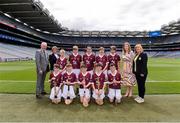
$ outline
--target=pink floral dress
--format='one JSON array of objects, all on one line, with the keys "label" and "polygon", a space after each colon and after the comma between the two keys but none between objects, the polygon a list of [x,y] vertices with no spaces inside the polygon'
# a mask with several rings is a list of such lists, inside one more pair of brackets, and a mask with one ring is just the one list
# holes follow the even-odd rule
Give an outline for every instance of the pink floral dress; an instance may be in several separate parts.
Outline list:
[{"label": "pink floral dress", "polygon": [[122,81],[123,85],[128,86],[134,86],[136,84],[136,80],[135,76],[132,71],[132,65],[134,57],[135,56],[133,52],[131,51],[130,53],[126,54],[122,54],[122,61],[123,65],[122,74]]}]

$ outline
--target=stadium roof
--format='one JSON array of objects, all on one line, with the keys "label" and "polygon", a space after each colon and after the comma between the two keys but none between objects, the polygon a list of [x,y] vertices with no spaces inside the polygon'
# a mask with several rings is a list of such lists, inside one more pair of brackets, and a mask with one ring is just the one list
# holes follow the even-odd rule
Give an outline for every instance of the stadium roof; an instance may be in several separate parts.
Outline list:
[{"label": "stadium roof", "polygon": [[180,34],[180,19],[177,21],[173,21],[171,22],[167,25],[162,25],[161,30],[160,30],[162,33],[162,35],[169,35]]},{"label": "stadium roof", "polygon": [[26,25],[28,25],[38,30],[47,31],[52,33],[62,31],[62,28],[60,23],[55,19],[53,15],[51,15],[49,11],[46,9],[44,9],[43,4],[38,0],[0,0],[0,11],[1,11],[6,14],[6,16],[12,17],[15,18],[16,21],[24,23]]},{"label": "stadium roof", "polygon": [[[83,37],[149,37],[150,35],[149,36],[149,31],[76,31],[70,30],[66,30],[58,33],[62,35],[63,36],[71,36],[80,37],[78,36]],[[160,32],[162,36],[169,35],[173,35],[180,34],[180,19],[177,21],[173,21],[171,22],[167,25],[162,25],[161,29],[156,31],[160,31]],[[150,31],[153,32],[157,32],[155,31]]]},{"label": "stadium roof", "polygon": [[63,36],[67,36],[82,37],[148,37],[148,32],[144,31],[75,31],[65,30],[67,31],[63,31],[59,33]]},{"label": "stadium roof", "polygon": [[[70,30],[66,30],[58,33],[62,35],[62,36],[66,36],[83,37],[150,37],[149,32],[149,31],[76,31]],[[169,35],[173,35],[180,34],[180,19],[177,21],[173,21],[171,22],[167,25],[162,25],[161,29],[156,31],[160,31],[161,35],[164,36]],[[150,31],[152,32],[157,32],[155,31]]]},{"label": "stadium roof", "polygon": [[[38,30],[36,31],[41,31],[45,33],[50,33],[63,36],[85,37],[149,37],[149,32],[147,31],[81,31],[69,30],[66,28],[62,27],[60,23],[54,17],[43,5],[39,0],[0,0],[0,11],[1,11],[7,16],[11,18],[13,18],[18,22],[20,22],[29,27]],[[158,31],[161,31],[161,35],[169,35],[180,34],[180,20],[171,22],[167,25],[162,25],[162,28]]]}]

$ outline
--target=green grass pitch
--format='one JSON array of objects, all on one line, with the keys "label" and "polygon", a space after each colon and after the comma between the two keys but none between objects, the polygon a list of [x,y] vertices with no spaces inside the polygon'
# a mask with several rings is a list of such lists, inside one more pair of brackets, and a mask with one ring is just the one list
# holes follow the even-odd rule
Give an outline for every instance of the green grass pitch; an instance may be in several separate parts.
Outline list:
[{"label": "green grass pitch", "polygon": [[[127,122],[131,121],[138,122],[150,122],[148,121],[156,122],[160,121],[165,122],[179,122],[180,118],[179,116],[180,112],[179,108],[180,102],[180,59],[150,58],[148,62],[149,73],[146,86],[146,92],[145,103],[141,104],[137,104],[132,98],[123,98],[121,104],[118,105],[110,104],[106,98],[105,102],[103,106],[99,106],[95,104],[93,100],[91,100],[89,107],[85,108],[79,103],[79,98],[76,98],[72,105],[67,106],[63,102],[57,106],[49,102],[48,95],[47,95],[40,100],[35,99],[35,92],[36,76],[35,65],[34,61],[9,62],[5,63],[0,63],[0,122],[26,122],[61,122],[65,121],[74,122],[96,122],[100,121],[105,122]],[[49,93],[49,84],[47,81],[49,75],[48,73],[45,84],[46,90]],[[138,94],[137,93],[137,87],[134,88],[134,95]],[[125,88],[122,86],[122,93],[125,93]]]},{"label": "green grass pitch", "polygon": [[[175,59],[155,58],[149,58],[148,65],[149,72],[147,80],[147,89],[146,87],[147,94],[179,94],[180,92],[180,64],[180,59]],[[35,91],[36,76],[35,65],[34,61],[23,61],[19,62],[14,62],[0,63],[0,92],[3,93],[34,93]],[[46,78],[45,86],[47,91],[49,92],[49,84],[47,81],[49,74],[48,74]],[[136,86],[134,92],[136,95],[137,91],[137,87]],[[124,92],[124,88],[122,88],[122,92]]]}]

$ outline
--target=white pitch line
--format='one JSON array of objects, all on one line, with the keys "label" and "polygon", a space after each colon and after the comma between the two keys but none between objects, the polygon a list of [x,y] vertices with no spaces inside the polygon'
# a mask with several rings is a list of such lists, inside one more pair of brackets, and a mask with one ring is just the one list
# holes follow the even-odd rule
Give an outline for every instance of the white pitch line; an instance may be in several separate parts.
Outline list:
[{"label": "white pitch line", "polygon": [[150,80],[146,82],[180,82],[180,80],[174,80],[168,81],[164,81],[156,80],[158,81],[154,80]]},{"label": "white pitch line", "polygon": [[23,80],[25,81],[21,80],[0,80],[0,83],[10,82],[19,83],[35,83],[37,81],[31,81]]},{"label": "white pitch line", "polygon": [[[36,83],[36,80],[32,81],[31,79],[31,81],[25,80],[0,80],[0,83],[8,83],[6,82],[11,83]],[[180,80],[176,80],[166,81],[162,81],[156,80],[158,81],[154,80],[150,80],[146,82],[163,82],[161,83],[166,82],[180,82]],[[44,81],[47,82],[49,81]]]}]

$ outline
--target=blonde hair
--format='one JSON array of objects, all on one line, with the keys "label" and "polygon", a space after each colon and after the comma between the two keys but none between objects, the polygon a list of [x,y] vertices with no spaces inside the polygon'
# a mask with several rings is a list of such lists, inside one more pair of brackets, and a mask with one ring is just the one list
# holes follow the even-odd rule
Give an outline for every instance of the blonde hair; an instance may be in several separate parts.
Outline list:
[{"label": "blonde hair", "polygon": [[104,47],[100,47],[99,50],[99,51],[103,50],[104,52]]},{"label": "blonde hair", "polygon": [[115,50],[116,52],[116,46],[110,46],[110,50]]},{"label": "blonde hair", "polygon": [[63,53],[61,52],[65,53],[65,51],[66,50],[62,49],[58,52]]},{"label": "blonde hair", "polygon": [[73,50],[78,50],[78,46],[74,45],[73,48]]},{"label": "blonde hair", "polygon": [[136,48],[138,47],[142,50],[140,52],[142,53],[144,50],[141,44],[136,44],[134,50],[135,53],[137,54]]},{"label": "blonde hair", "polygon": [[122,49],[122,53],[125,54],[126,50],[125,52],[125,45],[128,45],[128,53],[132,52],[131,51],[131,47],[129,43],[130,42],[125,42],[123,45]]},{"label": "blonde hair", "polygon": [[51,50],[53,51],[54,49],[58,49],[57,46],[53,46]]}]

